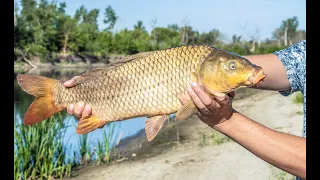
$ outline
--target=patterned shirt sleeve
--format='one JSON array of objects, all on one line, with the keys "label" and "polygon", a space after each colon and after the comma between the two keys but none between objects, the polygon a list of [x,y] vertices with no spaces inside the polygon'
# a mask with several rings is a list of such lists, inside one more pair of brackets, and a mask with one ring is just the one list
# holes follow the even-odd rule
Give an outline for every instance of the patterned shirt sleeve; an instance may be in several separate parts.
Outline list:
[{"label": "patterned shirt sleeve", "polygon": [[[306,41],[304,40],[285,49],[278,51],[274,52],[273,54],[277,55],[283,64],[284,65],[291,88],[289,90],[285,91],[280,91],[281,95],[287,96],[297,91],[301,91],[303,93],[304,97],[304,102],[303,109],[304,113],[303,126],[303,131],[302,136],[306,138],[306,83]],[[302,180],[298,177],[296,177],[296,180]]]},{"label": "patterned shirt sleeve", "polygon": [[300,92],[304,93],[306,72],[306,40],[304,40],[285,49],[278,51],[274,52],[273,54],[277,55],[282,62],[286,70],[287,75],[290,83],[291,88],[289,90],[285,91],[280,91],[281,95],[287,96],[297,91],[302,91]]}]

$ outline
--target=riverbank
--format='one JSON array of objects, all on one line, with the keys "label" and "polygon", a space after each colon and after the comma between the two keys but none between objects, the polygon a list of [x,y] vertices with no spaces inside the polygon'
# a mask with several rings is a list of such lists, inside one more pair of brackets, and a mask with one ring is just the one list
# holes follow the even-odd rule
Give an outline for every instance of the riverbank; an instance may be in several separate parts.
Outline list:
[{"label": "riverbank", "polygon": [[[183,121],[174,121],[166,123],[156,138],[150,143],[147,142],[143,131],[140,131],[136,136],[123,140],[118,147],[122,157],[120,160],[108,165],[93,165],[85,167],[79,167],[72,172],[72,177],[64,179],[75,179],[79,180],[90,179],[100,180],[107,179],[120,179],[124,180],[129,179],[182,179],[244,179],[248,180],[253,179],[293,179],[294,177],[263,161],[227,137],[210,128],[204,124],[195,116]],[[264,125],[282,132],[301,136],[302,128],[302,105],[293,102],[295,95],[284,97],[277,92],[250,90],[246,89],[246,93],[241,93],[242,97],[237,96],[234,105],[235,109]]]},{"label": "riverbank", "polygon": [[[20,60],[20,61],[15,63],[14,66],[14,72],[17,73],[32,73],[38,71],[52,71],[53,69],[57,69],[61,70],[66,69],[86,69],[86,70],[103,66],[110,63],[114,63],[122,60],[126,58],[128,56],[122,55],[99,56],[93,55],[87,55],[69,54],[71,55],[63,56],[59,56],[56,58],[51,60],[51,62],[45,63],[41,62],[39,57],[33,57],[32,59],[28,59],[28,63],[27,61]],[[31,63],[32,65],[29,64]]]}]

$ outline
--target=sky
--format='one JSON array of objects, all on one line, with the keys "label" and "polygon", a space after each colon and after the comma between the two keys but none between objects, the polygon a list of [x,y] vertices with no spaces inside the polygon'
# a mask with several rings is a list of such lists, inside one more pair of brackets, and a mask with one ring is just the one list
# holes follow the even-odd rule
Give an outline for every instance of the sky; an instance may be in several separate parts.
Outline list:
[{"label": "sky", "polygon": [[66,0],[67,7],[66,10],[69,15],[74,15],[76,9],[83,5],[89,10],[97,7],[100,11],[98,19],[99,28],[102,29],[106,27],[103,23],[105,8],[109,5],[115,10],[116,14],[119,18],[114,29],[118,31],[125,28],[132,29],[138,20],[142,20],[145,27],[150,32],[152,28],[152,20],[157,18],[156,27],[167,27],[168,24],[175,24],[182,25],[186,22],[201,33],[216,29],[220,30],[224,34],[226,42],[230,40],[233,34],[239,35],[248,40],[251,36],[255,36],[261,39],[271,38],[273,31],[280,26],[282,21],[293,16],[297,16],[299,23],[298,29],[306,30],[306,0],[214,0],[198,0],[194,1],[188,0],[159,0],[155,1],[149,0],[86,0]]}]

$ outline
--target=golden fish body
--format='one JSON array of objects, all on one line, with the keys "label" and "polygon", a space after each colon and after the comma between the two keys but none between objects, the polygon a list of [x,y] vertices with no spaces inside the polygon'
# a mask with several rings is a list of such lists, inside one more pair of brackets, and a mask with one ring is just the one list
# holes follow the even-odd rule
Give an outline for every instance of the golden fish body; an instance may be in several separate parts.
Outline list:
[{"label": "golden fish body", "polygon": [[207,46],[194,47],[190,46],[188,47],[175,48],[161,51],[157,51],[145,57],[125,63],[120,66],[107,70],[102,69],[99,75],[94,75],[85,82],[73,88],[67,89],[60,84],[56,87],[57,92],[54,98],[57,104],[65,107],[69,104],[73,104],[82,101],[92,106],[92,113],[102,120],[109,121],[116,121],[141,116],[151,116],[174,113],[182,106],[178,97],[186,92],[186,87],[196,80],[192,77],[192,73],[199,67],[201,60],[210,53],[213,49]]},{"label": "golden fish body", "polygon": [[[259,69],[244,58],[215,48],[210,46],[183,46],[181,47],[173,48],[134,55],[122,62],[89,71],[75,78],[76,86],[69,88],[64,87],[59,81],[39,76],[25,75],[19,75],[18,80],[21,87],[29,93],[39,97],[42,93],[49,94],[43,98],[43,104],[49,104],[48,110],[38,111],[33,110],[36,104],[30,107],[25,117],[24,121],[26,125],[37,123],[72,104],[82,101],[92,106],[92,115],[86,118],[80,119],[77,129],[77,133],[81,134],[90,132],[100,127],[103,127],[107,122],[114,121],[124,120],[136,117],[149,117],[146,123],[146,133],[149,141],[153,139],[161,128],[166,116],[181,110],[177,115],[177,119],[185,119],[194,113],[195,106],[192,106],[193,110],[189,111],[185,111],[187,107],[182,107],[178,97],[185,94],[188,86],[195,81],[200,83],[207,89],[221,92],[229,92],[239,87],[252,85],[248,82],[248,78],[257,73]],[[228,71],[228,64],[230,67],[230,59],[240,67],[237,71]],[[30,83],[36,81],[38,85],[38,90]],[[35,102],[41,103],[38,98]]]}]

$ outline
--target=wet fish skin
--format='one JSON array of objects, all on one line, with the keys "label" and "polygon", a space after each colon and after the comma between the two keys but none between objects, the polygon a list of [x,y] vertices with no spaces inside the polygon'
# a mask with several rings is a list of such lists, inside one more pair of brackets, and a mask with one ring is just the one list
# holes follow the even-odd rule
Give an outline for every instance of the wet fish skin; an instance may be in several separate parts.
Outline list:
[{"label": "wet fish skin", "polygon": [[[180,95],[187,94],[186,89],[194,81],[199,82],[207,91],[209,95],[211,91],[216,91],[225,93],[233,91],[237,88],[253,86],[252,77],[255,77],[256,84],[265,77],[263,70],[259,67],[252,64],[246,59],[235,54],[220,50],[210,46],[184,46],[169,49],[137,54],[130,57],[122,62],[110,65],[87,72],[75,78],[76,87],[66,88],[60,81],[39,76],[29,75],[18,75],[17,79],[22,89],[38,98],[34,102],[29,108],[25,116],[24,121],[25,125],[30,125],[40,122],[45,119],[62,110],[67,108],[68,104],[74,104],[81,101],[92,106],[92,115],[88,117],[80,119],[77,129],[77,134],[85,134],[102,127],[108,122],[124,120],[136,117],[148,117],[146,124],[146,133],[148,141],[152,140],[160,130],[167,115],[177,112],[177,119],[184,119],[197,112],[193,103],[186,103],[192,106],[182,106],[179,100]],[[45,109],[39,110],[39,106],[46,106]],[[231,70],[230,67],[237,67]],[[256,77],[257,73],[260,77]]]}]

